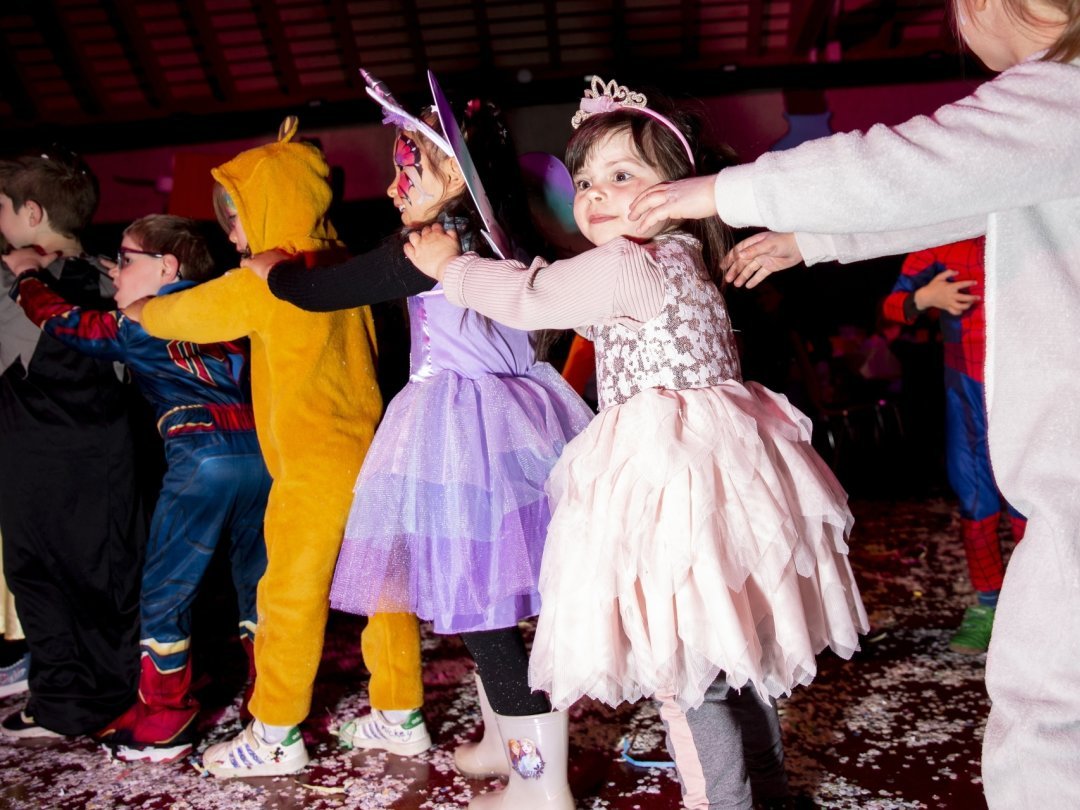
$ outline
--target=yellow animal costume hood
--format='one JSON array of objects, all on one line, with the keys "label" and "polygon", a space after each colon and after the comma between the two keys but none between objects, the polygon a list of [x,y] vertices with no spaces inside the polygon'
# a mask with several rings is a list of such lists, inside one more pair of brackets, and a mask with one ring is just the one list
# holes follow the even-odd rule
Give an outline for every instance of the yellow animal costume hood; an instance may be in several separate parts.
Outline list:
[{"label": "yellow animal costume hood", "polygon": [[311,144],[293,141],[298,127],[298,120],[290,115],[279,128],[278,141],[248,150],[210,172],[227,192],[235,205],[252,254],[275,248],[291,253],[298,253],[340,247],[336,232],[326,216],[333,197],[328,181],[329,168],[320,150]]},{"label": "yellow animal costume hood", "polygon": [[[319,665],[332,576],[352,500],[352,488],[381,413],[381,399],[375,376],[373,322],[368,307],[322,313],[307,312],[273,296],[265,280],[247,268],[237,268],[214,280],[147,302],[142,313],[144,329],[158,338],[206,343],[250,337],[252,397],[260,446],[273,479],[264,526],[268,563],[258,591],[258,627],[255,635],[256,683],[249,709],[268,725],[290,726],[302,721],[309,711],[314,678]],[[248,150],[212,172],[232,198],[253,253],[276,247],[295,254],[340,247],[326,215],[331,199],[326,162],[316,147],[292,141],[297,122],[291,119],[283,125],[278,142]],[[385,710],[414,708],[422,703],[417,620],[408,614],[377,614],[363,637],[365,659],[373,677],[369,688],[372,705]]]}]

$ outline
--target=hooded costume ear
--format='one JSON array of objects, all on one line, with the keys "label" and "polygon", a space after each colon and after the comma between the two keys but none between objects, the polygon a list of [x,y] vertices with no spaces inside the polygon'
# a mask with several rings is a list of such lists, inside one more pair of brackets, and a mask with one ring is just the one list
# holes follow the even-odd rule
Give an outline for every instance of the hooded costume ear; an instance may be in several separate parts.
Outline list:
[{"label": "hooded costume ear", "polygon": [[298,132],[299,121],[297,116],[291,115],[285,118],[279,127],[277,138],[278,142],[290,142]]}]

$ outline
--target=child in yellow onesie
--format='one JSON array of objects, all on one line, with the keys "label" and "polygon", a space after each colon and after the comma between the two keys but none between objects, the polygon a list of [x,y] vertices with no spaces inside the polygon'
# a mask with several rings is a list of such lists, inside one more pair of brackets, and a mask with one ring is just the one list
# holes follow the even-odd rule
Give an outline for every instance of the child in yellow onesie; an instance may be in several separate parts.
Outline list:
[{"label": "child in yellow onesie", "polygon": [[[243,267],[189,290],[137,303],[124,312],[156,337],[204,343],[250,337],[253,405],[259,443],[273,480],[265,520],[267,567],[257,592],[258,630],[255,643],[256,680],[250,710],[255,720],[234,739],[209,747],[202,757],[208,772],[220,777],[292,774],[306,766],[309,759],[298,725],[309,713],[314,679],[320,660],[329,605],[329,589],[351,501],[351,490],[380,416],[382,404],[375,377],[373,323],[368,307],[325,313],[306,312],[271,295],[265,280]],[[342,250],[326,214],[331,198],[326,160],[314,145],[293,141],[297,122],[291,118],[284,123],[277,142],[246,151],[212,172],[229,213],[229,237],[244,255],[274,248],[306,256],[313,265],[317,254]],[[379,710],[406,711],[422,705],[418,623],[414,615],[395,613],[372,616],[362,638],[363,655],[370,673],[370,701]]]}]

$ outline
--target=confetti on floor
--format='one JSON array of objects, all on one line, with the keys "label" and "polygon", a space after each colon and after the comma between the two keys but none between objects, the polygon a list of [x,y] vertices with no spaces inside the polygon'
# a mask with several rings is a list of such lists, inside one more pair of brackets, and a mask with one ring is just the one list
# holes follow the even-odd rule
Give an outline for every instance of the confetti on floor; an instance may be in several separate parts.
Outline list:
[{"label": "confetti on floor", "polygon": [[[949,653],[947,641],[972,597],[951,503],[941,498],[900,502],[863,501],[853,504],[857,519],[850,552],[874,628],[852,662],[824,654],[815,683],[780,702],[789,772],[793,786],[823,808],[906,810],[910,808],[985,808],[979,776],[980,746],[988,704],[983,684],[984,657]],[[463,807],[488,783],[459,776],[451,763],[454,745],[475,735],[479,718],[468,655],[458,639],[425,635],[426,721],[437,744],[430,752],[413,758],[338,749],[327,729],[333,717],[348,717],[367,706],[366,677],[359,655],[360,621],[335,613],[330,626],[311,717],[303,728],[314,765],[299,776],[223,781],[202,775],[190,762],[139,766],[113,761],[86,737],[47,743],[0,744],[0,808],[78,810],[248,810],[267,808],[318,810],[449,810]],[[573,708],[571,720],[571,783],[580,808],[591,810],[659,810],[681,807],[679,786],[671,769],[634,767],[620,760],[621,741],[628,738],[636,760],[667,761],[661,725],[650,703],[613,709],[585,700]],[[226,653],[206,653],[201,668],[222,673],[201,690],[203,746],[231,737],[240,727],[238,703],[242,665],[234,649],[228,666]],[[4,714],[21,706],[20,696],[0,701]]]}]

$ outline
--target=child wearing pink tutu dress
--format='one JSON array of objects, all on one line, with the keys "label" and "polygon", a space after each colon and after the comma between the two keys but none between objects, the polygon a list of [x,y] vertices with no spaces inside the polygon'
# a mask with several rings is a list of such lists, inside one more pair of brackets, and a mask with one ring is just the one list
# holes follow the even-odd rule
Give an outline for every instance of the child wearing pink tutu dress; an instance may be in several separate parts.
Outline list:
[{"label": "child wearing pink tutu dress", "polygon": [[553,708],[565,708],[585,694],[613,705],[650,696],[658,699],[688,807],[746,807],[753,802],[789,804],[775,700],[816,675],[815,655],[828,646],[847,659],[869,625],[848,560],[845,539],[852,523],[844,491],[810,444],[810,421],[782,396],[742,379],[725,301],[712,277],[726,237],[718,220],[662,223],[640,241],[630,241],[629,205],[640,191],[656,183],[693,175],[697,159],[686,124],[650,109],[642,95],[595,78],[576,117],[566,160],[575,182],[574,220],[596,248],[566,262],[493,261],[460,251],[455,234],[436,225],[412,236],[405,252],[420,269],[442,281],[448,299],[516,328],[576,328],[595,342],[600,413],[587,429],[569,443],[547,481],[552,514],[539,585],[542,603],[530,664],[530,685],[549,692]]}]

